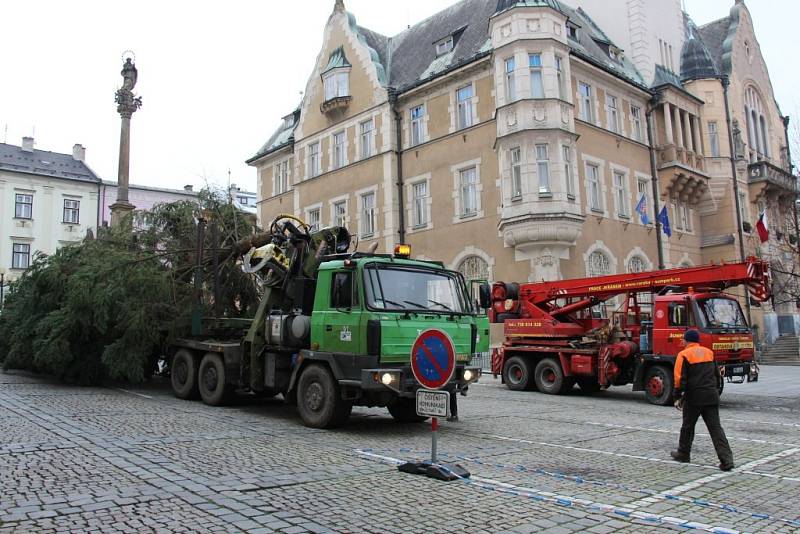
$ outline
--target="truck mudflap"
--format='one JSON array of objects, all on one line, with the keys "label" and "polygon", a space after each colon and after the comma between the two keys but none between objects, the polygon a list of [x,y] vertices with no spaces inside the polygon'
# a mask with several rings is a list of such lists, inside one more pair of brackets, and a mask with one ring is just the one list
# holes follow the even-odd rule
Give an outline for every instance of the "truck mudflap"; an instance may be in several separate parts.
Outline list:
[{"label": "truck mudflap", "polygon": [[[384,392],[391,391],[401,397],[414,397],[417,390],[422,387],[413,375],[409,365],[392,367],[388,366],[379,368],[363,369],[361,375],[360,386],[362,390],[372,392]],[[452,389],[454,385],[457,391],[465,390],[468,385],[477,381],[481,375],[481,367],[457,364],[452,378],[443,389]]]},{"label": "truck mudflap", "polygon": [[728,382],[735,383],[752,382],[758,381],[759,371],[758,365],[753,361],[746,361],[748,362],[727,363],[721,366],[724,371],[724,375]]}]

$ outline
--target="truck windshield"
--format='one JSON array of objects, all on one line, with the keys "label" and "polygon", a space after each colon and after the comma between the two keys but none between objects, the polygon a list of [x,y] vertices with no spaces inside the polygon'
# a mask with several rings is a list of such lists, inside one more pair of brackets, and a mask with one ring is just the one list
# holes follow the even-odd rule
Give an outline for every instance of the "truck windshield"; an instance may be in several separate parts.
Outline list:
[{"label": "truck windshield", "polygon": [[713,328],[736,327],[748,327],[740,307],[738,301],[725,298],[709,298],[697,300],[706,321],[708,327]]},{"label": "truck windshield", "polygon": [[419,267],[408,267],[376,265],[368,265],[364,271],[367,306],[372,309],[404,311],[430,311],[461,314],[470,312],[462,282],[457,273],[448,271],[428,269]]}]

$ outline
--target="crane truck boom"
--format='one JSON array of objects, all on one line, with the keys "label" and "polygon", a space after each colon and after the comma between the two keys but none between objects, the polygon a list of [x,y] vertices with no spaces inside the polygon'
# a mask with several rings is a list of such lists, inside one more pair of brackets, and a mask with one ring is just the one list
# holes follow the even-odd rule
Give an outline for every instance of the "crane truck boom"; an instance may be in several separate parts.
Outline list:
[{"label": "crane truck boom", "polygon": [[[576,383],[583,389],[591,391],[632,382],[634,390],[644,390],[648,401],[657,404],[669,404],[672,390],[672,368],[686,330],[694,327],[701,332],[701,343],[715,351],[717,361],[724,369],[729,381],[757,381],[758,367],[754,360],[753,336],[736,299],[723,291],[743,284],[755,300],[764,301],[770,297],[769,264],[755,257],[743,262],[525,284],[495,282],[491,291],[490,321],[503,324],[504,338],[502,346],[493,353],[493,373],[500,374],[510,389],[538,389],[546,393],[565,392]],[[624,301],[610,317],[605,315],[605,304],[620,298]]]}]

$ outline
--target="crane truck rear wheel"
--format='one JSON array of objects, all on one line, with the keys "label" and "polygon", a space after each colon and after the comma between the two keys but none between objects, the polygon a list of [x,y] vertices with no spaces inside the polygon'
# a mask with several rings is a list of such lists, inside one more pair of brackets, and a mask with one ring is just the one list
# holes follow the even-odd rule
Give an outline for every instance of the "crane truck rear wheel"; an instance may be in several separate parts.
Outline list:
[{"label": "crane truck rear wheel", "polygon": [[519,391],[534,389],[536,385],[533,379],[530,363],[526,359],[519,356],[514,356],[506,360],[503,370],[503,378],[505,383],[510,390]]},{"label": "crane truck rear wheel", "polygon": [[195,354],[191,351],[187,349],[179,349],[173,357],[170,371],[171,385],[175,396],[181,399],[195,399],[199,395],[197,380],[197,362]]},{"label": "crane truck rear wheel", "polygon": [[198,386],[201,398],[205,404],[213,406],[220,406],[225,404],[228,400],[230,396],[230,388],[226,383],[226,375],[224,363],[221,354],[210,352],[204,355],[199,367],[198,374]]},{"label": "crane truck rear wheel", "polygon": [[395,398],[387,407],[389,412],[396,421],[402,423],[419,423],[428,419],[428,417],[416,415],[416,400],[412,398]]},{"label": "crane truck rear wheel", "polygon": [[348,418],[352,409],[352,403],[344,401],[341,397],[338,385],[328,369],[318,364],[312,364],[303,369],[298,381],[297,394],[297,405],[301,418],[306,426],[317,428],[331,428],[342,425]]},{"label": "crane truck rear wheel", "polygon": [[659,405],[666,405],[672,402],[673,378],[673,374],[671,369],[660,365],[656,365],[648,368],[645,375],[644,382],[646,399],[649,403]]},{"label": "crane truck rear wheel", "polygon": [[537,363],[534,373],[534,377],[536,385],[539,391],[549,394],[557,394],[565,392],[565,390],[572,387],[572,382],[566,381],[559,362],[552,358],[544,358]]}]

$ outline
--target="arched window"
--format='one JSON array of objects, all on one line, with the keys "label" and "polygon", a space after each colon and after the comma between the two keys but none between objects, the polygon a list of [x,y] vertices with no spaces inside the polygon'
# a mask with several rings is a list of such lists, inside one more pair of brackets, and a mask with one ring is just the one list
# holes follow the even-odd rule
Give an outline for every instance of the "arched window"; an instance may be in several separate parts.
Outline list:
[{"label": "arched window", "polygon": [[600,250],[596,250],[589,255],[588,270],[588,276],[602,276],[611,274],[609,258]]},{"label": "arched window", "polygon": [[745,92],[744,106],[748,132],[748,143],[750,149],[760,154],[767,156],[769,155],[768,139],[769,139],[768,124],[765,116],[767,109],[763,103],[759,94],[753,86],[748,86]]},{"label": "arched window", "polygon": [[[640,273],[647,270],[647,262],[641,256],[635,255],[628,260],[627,271],[629,273]],[[648,292],[637,294],[637,301],[641,304],[652,304],[652,294]]]},{"label": "arched window", "polygon": [[459,265],[457,269],[464,277],[467,282],[474,280],[489,280],[489,267],[487,262],[481,257],[474,255],[472,255],[465,258]]}]

